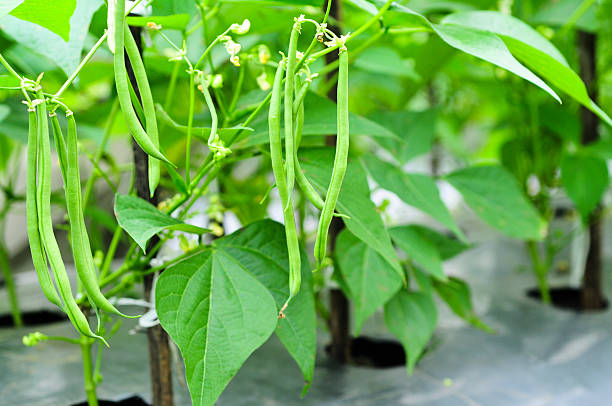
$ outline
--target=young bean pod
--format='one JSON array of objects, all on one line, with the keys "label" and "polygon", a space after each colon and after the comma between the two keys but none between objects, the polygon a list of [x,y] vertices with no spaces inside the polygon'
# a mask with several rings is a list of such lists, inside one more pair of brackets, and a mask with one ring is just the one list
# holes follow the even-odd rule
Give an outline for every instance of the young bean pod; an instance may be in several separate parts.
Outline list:
[{"label": "young bean pod", "polygon": [[69,111],[66,114],[68,125],[67,154],[67,168],[65,189],[68,214],[70,224],[72,249],[76,271],[80,281],[91,303],[106,312],[126,317],[112,305],[100,291],[97,275],[83,214],[81,187],[79,168],[76,122],[73,113]]},{"label": "young bean pod", "polygon": [[349,148],[349,124],[348,101],[348,52],[344,46],[340,48],[339,61],[339,69],[337,89],[337,139],[333,170],[329,186],[326,194],[325,203],[320,216],[314,252],[317,263],[320,266],[326,256],[328,232],[340,191],[346,170]]},{"label": "young bean pod", "polygon": [[[157,121],[155,107],[145,67],[139,52],[136,42],[128,27],[125,31],[125,48],[129,59],[132,66],[142,101],[143,114],[145,119],[146,131],[153,145],[159,150],[160,145]],[[157,159],[148,159],[148,179],[150,195],[152,198],[160,180],[161,162]]]},{"label": "young bean pod", "polygon": [[38,169],[40,177],[40,182],[37,189],[38,221],[39,233],[56,282],[59,294],[64,303],[64,309],[74,326],[81,334],[102,340],[106,344],[104,338],[93,333],[87,319],[78,306],[72,294],[70,283],[53,230],[50,199],[51,195],[51,157],[46,103],[41,90],[37,94],[37,143],[39,147],[39,156]]},{"label": "young bean pod", "polygon": [[[52,125],[53,134],[57,153],[61,168],[62,172],[62,176],[64,176],[66,171],[66,145],[64,136],[62,132],[60,124],[55,112],[50,112],[49,115]],[[64,177],[64,183],[66,180]]]},{"label": "young bean pod", "polygon": [[125,45],[125,33],[126,29],[125,14],[125,5],[123,1],[117,1],[115,5],[115,41],[114,70],[117,96],[127,124],[134,139],[138,143],[145,153],[151,156],[167,163],[173,165],[158,149],[142,126],[134,110],[130,97],[129,87],[124,55]]},{"label": "young bean pod", "polygon": [[39,232],[36,189],[37,165],[38,148],[37,135],[37,116],[36,111],[32,106],[28,109],[29,121],[29,128],[27,150],[26,198],[27,228],[31,256],[35,270],[37,274],[41,288],[46,298],[61,309],[63,309],[63,305],[60,299],[50,276]]},{"label": "young bean pod", "polygon": [[[293,109],[295,78],[295,74],[297,47],[297,41],[300,29],[300,24],[296,21],[291,32],[286,65],[286,72],[284,102],[284,115],[285,147],[286,171],[288,194],[288,198],[290,198],[293,190],[295,179],[295,171],[294,162],[296,154],[295,151],[295,139],[293,119],[294,114]],[[290,205],[289,200],[283,200],[284,207]]]},{"label": "young bean pod", "polygon": [[280,131],[281,100],[283,69],[283,64],[279,63],[275,76],[270,105],[268,119],[271,162],[274,175],[281,200],[281,202],[290,202],[283,210],[283,214],[285,223],[285,229],[289,260],[289,289],[290,287],[289,297],[280,312],[279,317],[283,317],[283,312],[291,300],[299,291],[301,283],[301,263],[299,243],[294,215],[287,186],[287,181],[283,166],[282,147]]}]

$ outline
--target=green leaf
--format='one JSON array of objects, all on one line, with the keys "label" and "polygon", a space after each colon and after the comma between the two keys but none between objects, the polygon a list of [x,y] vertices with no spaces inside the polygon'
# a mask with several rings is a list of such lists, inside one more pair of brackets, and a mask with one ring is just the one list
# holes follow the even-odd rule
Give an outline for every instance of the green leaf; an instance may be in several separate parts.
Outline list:
[{"label": "green leaf", "polygon": [[483,30],[500,35],[504,40],[510,52],[550,83],[562,90],[596,114],[609,125],[612,126],[612,119],[589,98],[585,85],[578,75],[571,69],[563,56],[552,43],[528,25],[514,17],[491,11],[469,11],[450,15],[444,18],[442,23]]},{"label": "green leaf", "polygon": [[454,25],[432,25],[436,33],[449,45],[459,50],[491,63],[507,70],[539,87],[548,93],[559,102],[562,102],[558,95],[543,81],[518,61],[514,57],[502,39],[490,32],[472,28]]},{"label": "green leaf", "polygon": [[398,135],[399,140],[389,139],[381,139],[377,142],[386,149],[397,159],[399,163],[403,164],[416,157],[428,153],[431,149],[433,144],[435,132],[435,125],[437,117],[437,110],[431,109],[419,112],[406,110],[402,111],[379,111],[369,116],[369,118]]},{"label": "green leaf", "polygon": [[69,42],[70,30],[70,20],[75,11],[77,4],[77,0],[54,0],[51,6],[47,0],[24,0],[21,4],[9,13],[11,15],[22,20],[30,22],[39,25],[60,36],[65,42]]},{"label": "green leaf", "polygon": [[391,333],[396,336],[403,346],[406,354],[406,363],[409,375],[411,374],[415,365],[419,359],[432,336],[437,323],[437,311],[435,303],[431,294],[419,292],[409,292],[405,290],[401,290],[385,305],[384,312],[385,324]]},{"label": "green leaf", "polygon": [[357,337],[364,322],[378,309],[386,303],[402,286],[402,280],[388,263],[374,250],[345,229],[337,236],[335,254],[339,270],[345,283],[345,288],[350,289],[346,294],[354,301],[355,333]]},{"label": "green leaf", "polygon": [[408,78],[414,81],[419,81],[419,77],[415,70],[414,61],[410,59],[402,59],[398,52],[392,48],[379,46],[366,49],[363,53],[358,56],[353,65],[358,68],[366,71],[383,75],[388,75]]},{"label": "green leaf", "polygon": [[559,102],[561,101],[557,94],[544,82],[532,72],[515,59],[502,39],[494,33],[480,29],[480,27],[475,28],[456,25],[433,24],[426,18],[420,14],[400,4],[394,3],[393,10],[406,14],[405,23],[410,27],[420,26],[431,30],[450,46],[463,52],[474,56],[507,70],[539,87],[548,93]]},{"label": "green leaf", "polygon": [[[564,26],[577,9],[586,1],[584,0],[559,0],[557,1],[545,2],[543,7],[536,12],[529,20],[536,25],[545,25],[559,27]],[[596,12],[597,7],[596,2],[592,2],[591,7],[580,17],[576,23],[576,27],[587,32],[596,32],[599,28],[599,22],[596,16]]]},{"label": "green leaf", "polygon": [[242,257],[235,258],[221,249],[206,249],[167,269],[162,273],[156,285],[156,310],[161,324],[180,349],[185,365],[186,378],[194,406],[212,406],[248,357],[268,339],[277,325],[277,309],[274,299],[265,286],[249,273],[249,259],[258,254],[243,250]]},{"label": "green leaf", "polygon": [[211,231],[194,225],[187,224],[160,211],[156,207],[144,200],[134,196],[117,194],[114,207],[115,215],[119,224],[134,240],[145,252],[147,242],[152,236],[164,230],[174,230],[197,234],[203,234]]},{"label": "green leaf", "polygon": [[604,193],[608,186],[609,178],[608,168],[605,160],[599,157],[582,154],[576,154],[574,155],[565,155],[562,160],[561,165],[561,173],[563,185],[565,190],[579,212],[584,222],[588,223],[589,216],[601,201]]},{"label": "green leaf", "polygon": [[[269,219],[250,224],[246,227],[226,237],[216,240],[215,247],[243,264],[248,272],[267,288],[274,298],[278,311],[286,301],[289,290],[289,263],[284,229],[282,225]],[[316,317],[312,281],[312,274],[307,254],[302,251],[302,263],[301,267],[302,281],[300,293],[292,299],[288,307],[284,312],[285,318],[279,320],[276,330],[277,335],[297,363],[303,374],[306,381],[306,389],[312,380],[314,371],[316,351]]]},{"label": "green leaf", "polygon": [[370,154],[364,156],[365,163],[368,170],[375,182],[381,187],[394,193],[407,204],[419,209],[428,214],[455,233],[461,239],[465,241],[466,237],[458,227],[452,218],[447,208],[440,198],[438,189],[436,183],[430,176],[422,174],[412,174],[404,173],[400,168],[388,163],[382,161]]},{"label": "green leaf", "polygon": [[[380,254],[404,280],[405,274],[399,263],[396,253],[382,219],[370,197],[366,174],[362,165],[357,161],[349,159],[346,173],[337,204],[338,213],[344,214],[350,217],[342,219],[350,232]],[[304,173],[321,195],[325,195],[331,177],[334,154],[334,149],[326,147],[322,148],[300,149],[300,160]]]},{"label": "green leaf", "polygon": [[547,228],[545,223],[539,216],[536,210],[522,193],[514,177],[501,167],[496,165],[479,166],[469,167],[444,176],[446,180],[461,193],[467,204],[488,224],[510,237],[521,239],[538,240],[544,237]]},{"label": "green leaf", "polygon": [[442,269],[442,261],[439,253],[436,247],[428,240],[422,237],[418,229],[411,226],[399,226],[388,229],[392,239],[395,243],[410,259],[418,264],[432,276],[437,279],[445,281],[447,278]]},{"label": "green leaf", "polygon": [[0,5],[0,18],[4,17],[6,15],[22,3],[23,3],[24,0],[4,0]]},{"label": "green leaf", "polygon": [[461,279],[451,276],[447,282],[434,281],[434,286],[438,294],[447,304],[455,314],[474,326],[492,334],[493,330],[489,326],[484,323],[475,315],[471,300],[471,293],[468,285]]},{"label": "green leaf", "polygon": [[430,242],[438,251],[441,259],[444,261],[452,258],[466,250],[471,248],[471,245],[462,242],[457,239],[447,235],[442,234],[437,231],[425,226],[417,225],[410,225],[411,228],[419,233],[420,237]]},{"label": "green leaf", "polygon": [[605,160],[612,160],[612,140],[608,139],[600,139],[583,147],[584,151],[590,154],[598,156]]},{"label": "green leaf", "polygon": [[[70,30],[69,41],[65,41],[57,34],[41,28],[33,23],[21,20],[10,15],[0,19],[0,29],[19,43],[55,62],[67,75],[73,74],[81,60],[81,55],[88,32],[91,19],[95,11],[103,4],[103,0],[79,0],[70,20]],[[49,7],[48,2],[41,0],[36,0],[44,4],[44,13],[54,14],[53,10],[55,6]]]},{"label": "green leaf", "polygon": [[178,14],[159,16],[130,16],[126,17],[127,23],[132,26],[146,27],[148,23],[155,23],[153,24],[161,25],[162,29],[170,29],[185,30],[190,21],[191,17],[189,14],[184,13],[182,14]]}]

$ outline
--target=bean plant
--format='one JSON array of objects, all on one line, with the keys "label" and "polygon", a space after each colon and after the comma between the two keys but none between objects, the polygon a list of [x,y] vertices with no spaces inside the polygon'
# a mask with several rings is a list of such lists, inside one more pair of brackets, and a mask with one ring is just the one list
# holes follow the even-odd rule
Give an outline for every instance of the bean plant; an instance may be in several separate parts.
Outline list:
[{"label": "bean plant", "polygon": [[[464,2],[465,7],[426,10],[390,0],[346,0],[334,6],[346,8],[345,18],[330,13],[336,0],[252,2],[146,0],[57,0],[51,9],[38,0],[16,0],[0,7],[0,29],[11,45],[1,51],[4,109],[10,109],[17,135],[2,144],[0,168],[6,174],[4,214],[14,201],[25,200],[30,255],[45,298],[67,316],[74,330],[59,338],[35,332],[22,339],[27,346],[58,339],[81,347],[87,404],[96,406],[103,351],[112,351],[113,336],[125,318],[136,318],[149,309],[129,305],[143,279],[155,274],[154,296],[148,304],[181,354],[193,405],[213,405],[250,355],[276,333],[305,378],[304,395],[314,378],[318,318],[333,318],[323,301],[330,283],[338,284],[353,306],[355,337],[369,318],[382,308],[386,326],[405,348],[407,369],[410,374],[429,343],[437,323],[437,297],[467,322],[488,332],[492,329],[475,315],[468,283],[443,271],[443,262],[470,248],[469,231],[459,226],[439,194],[440,181],[450,183],[483,221],[508,236],[534,245],[549,238],[550,208],[544,195],[528,195],[527,178],[533,173],[546,188],[556,186],[552,172],[560,165],[530,167],[523,173],[517,159],[531,156],[509,139],[496,163],[469,163],[453,172],[429,175],[405,170],[406,163],[432,150],[433,125],[425,128],[445,106],[429,98],[430,111],[409,111],[411,99],[424,89],[435,90],[446,58],[457,57],[517,90],[514,103],[530,107],[533,99],[562,113],[561,95],[595,114],[605,126],[612,125],[609,115],[591,99],[578,73],[547,37],[493,1]],[[390,192],[405,204],[424,212],[436,225],[398,224],[390,212],[372,202],[371,193],[382,189]],[[581,156],[568,149],[561,167],[565,186],[583,216],[591,212],[579,200],[580,187],[569,173],[589,176]],[[394,80],[397,106],[387,112],[388,100],[372,107],[362,93],[376,81]],[[146,153],[146,168],[122,163],[111,142],[124,142],[130,133],[135,153]],[[17,188],[20,145],[27,151],[24,197]],[[529,118],[526,140],[545,143],[537,116]],[[0,243],[0,263],[10,292],[14,292],[4,248]],[[422,64],[411,65],[392,50],[406,46]],[[100,189],[114,192],[113,217],[106,213]],[[60,248],[59,228],[67,229],[72,262]],[[551,161],[543,149],[533,150],[533,160]],[[53,173],[60,173],[63,189],[54,189]],[[12,296],[15,324],[19,324],[17,298]],[[82,176],[83,160],[88,159],[89,175]],[[65,220],[53,215],[52,207],[65,214]],[[33,52],[47,57],[36,62]],[[241,225],[230,229],[230,218]],[[340,231],[331,225],[339,221],[343,224]]]}]

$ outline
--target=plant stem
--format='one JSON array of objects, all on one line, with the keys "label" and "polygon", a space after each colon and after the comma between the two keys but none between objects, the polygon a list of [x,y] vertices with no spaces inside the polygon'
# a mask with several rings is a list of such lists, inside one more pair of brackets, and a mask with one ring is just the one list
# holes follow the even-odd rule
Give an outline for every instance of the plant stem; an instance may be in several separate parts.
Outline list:
[{"label": "plant stem", "polygon": [[546,263],[542,263],[540,257],[538,250],[537,243],[534,241],[528,241],[527,246],[531,259],[534,271],[536,275],[537,280],[541,296],[542,302],[546,304],[551,304],[551,298],[547,279],[548,267]]},{"label": "plant stem", "polygon": [[62,93],[69,87],[76,78],[85,65],[86,65],[96,52],[104,42],[108,36],[108,32],[106,30],[105,32],[89,51],[75,70],[61,87],[55,94],[52,98],[60,98]]},{"label": "plant stem", "polygon": [[[22,327],[23,323],[20,310],[19,308],[18,299],[13,276],[11,271],[8,257],[8,253],[3,241],[2,242],[3,236],[0,236],[0,268],[3,274],[6,288],[8,294],[14,326],[18,328]],[[0,226],[0,230],[4,229]]]},{"label": "plant stem", "polygon": [[190,182],[190,166],[191,144],[193,121],[194,112],[195,94],[195,71],[189,71],[189,107],[186,140],[185,173],[185,182],[188,186]]},{"label": "plant stem", "polygon": [[80,340],[80,344],[82,355],[84,386],[87,398],[88,406],[98,406],[98,401],[96,393],[96,383],[94,382],[92,357],[91,355],[91,351],[93,340],[86,336],[82,335]]}]

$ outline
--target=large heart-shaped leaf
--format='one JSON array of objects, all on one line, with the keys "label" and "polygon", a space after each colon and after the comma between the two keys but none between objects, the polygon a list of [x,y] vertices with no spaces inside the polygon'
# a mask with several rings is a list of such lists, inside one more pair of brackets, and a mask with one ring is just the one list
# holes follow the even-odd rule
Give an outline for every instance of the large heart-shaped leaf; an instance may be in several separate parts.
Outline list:
[{"label": "large heart-shaped leaf", "polygon": [[587,92],[586,87],[578,75],[569,66],[564,57],[553,44],[531,27],[518,19],[498,12],[490,11],[468,11],[449,15],[443,19],[442,23],[483,30],[500,35],[510,52],[550,83],[562,90],[596,114],[609,125],[612,126],[612,119],[591,100]]},{"label": "large heart-shaped leaf", "polygon": [[[369,187],[363,166],[358,161],[349,159],[343,184],[337,204],[337,211],[350,217],[343,220],[350,232],[378,252],[404,280],[404,272],[401,267],[387,231],[381,217],[374,204],[370,199]],[[331,147],[320,148],[300,149],[300,160],[304,173],[321,195],[325,194],[330,181],[334,159],[334,151]]]},{"label": "large heart-shaped leaf", "polygon": [[[287,318],[277,321],[278,311],[286,299],[288,291],[288,258],[283,225],[269,220],[263,220],[252,224],[216,241],[212,246],[164,271],[156,286],[156,308],[162,325],[179,346],[184,358],[187,371],[194,371],[187,377],[194,405],[212,405],[242,364],[254,350],[262,344],[276,327],[276,333],[298,364],[308,380],[312,379],[316,349],[316,324],[311,274],[305,254],[302,263],[302,290],[292,301],[284,313]],[[220,324],[218,314],[227,314],[224,307],[229,307],[233,314],[232,319]],[[234,289],[224,285],[227,275],[236,281]],[[212,360],[206,355],[211,351],[216,355]],[[204,368],[210,375],[198,373]],[[224,341],[219,347],[218,341]]]},{"label": "large heart-shaped leaf", "polygon": [[364,156],[364,161],[369,172],[376,183],[383,188],[394,193],[407,204],[417,208],[428,214],[455,233],[461,240],[466,240],[465,236],[455,223],[447,208],[440,198],[438,189],[436,183],[430,176],[422,174],[411,174],[403,172],[399,167],[382,161],[370,154]]},{"label": "large heart-shaped leaf", "polygon": [[513,176],[500,166],[494,165],[485,165],[465,168],[445,176],[445,179],[461,193],[466,202],[486,223],[507,235],[514,238],[534,240],[539,240],[544,237],[547,229],[546,224],[539,216],[536,210],[523,194]]},{"label": "large heart-shaped leaf", "polygon": [[[103,4],[103,0],[79,0],[76,4],[76,8],[70,19],[70,29],[69,40],[66,36],[67,42],[58,34],[42,28],[34,23],[22,20],[10,15],[0,19],[0,29],[19,43],[54,62],[68,75],[72,74],[80,62],[81,55],[88,32],[91,19],[96,10]],[[42,3],[43,14],[52,13],[55,8],[55,0],[51,7],[46,0],[36,0]]]},{"label": "large heart-shaped leaf", "polygon": [[210,231],[194,225],[187,224],[164,213],[151,204],[144,200],[135,196],[117,194],[116,196],[114,208],[116,218],[119,224],[134,240],[144,251],[148,240],[154,235],[163,230],[174,230],[197,234],[203,234]]},{"label": "large heart-shaped leaf", "polygon": [[374,250],[345,229],[338,236],[336,242],[336,258],[339,269],[345,283],[345,287],[350,291],[345,293],[354,301],[355,321],[355,335],[358,335],[363,324],[372,314],[389,300],[402,286],[402,280],[388,263]]},{"label": "large heart-shaped leaf", "polygon": [[277,325],[277,309],[274,299],[264,285],[249,273],[246,265],[238,258],[233,257],[221,250],[207,249],[169,268],[161,275],[156,286],[156,310],[162,326],[178,346],[184,359],[186,378],[194,406],[212,406],[247,358],[270,337]]},{"label": "large heart-shaped leaf", "polygon": [[605,160],[597,156],[593,156],[585,154],[564,155],[561,164],[561,175],[564,188],[570,198],[578,210],[584,222],[587,223],[590,214],[597,206],[600,202],[604,193],[608,186],[609,178],[608,168]]},{"label": "large heart-shaped leaf", "polygon": [[409,292],[405,290],[401,290],[385,305],[384,314],[385,323],[390,332],[396,336],[403,345],[406,355],[406,364],[409,373],[412,373],[413,368],[423,352],[435,329],[437,321],[437,311],[435,303],[430,293],[417,292]]},{"label": "large heart-shaped leaf", "polygon": [[[253,223],[242,229],[215,242],[215,246],[234,258],[241,258],[248,267],[248,271],[264,285],[273,296],[279,310],[286,301],[289,290],[289,263],[284,229],[282,225],[269,219]],[[288,307],[284,312],[285,318],[279,321],[276,331],[277,335],[299,366],[306,381],[306,389],[312,380],[314,371],[316,350],[316,318],[312,282],[312,274],[307,254],[303,251],[301,256],[302,283],[300,292],[290,303]],[[247,251],[252,255],[244,255]]]},{"label": "large heart-shaped leaf", "polygon": [[77,4],[77,0],[54,0],[51,8],[47,0],[24,0],[21,4],[11,11],[10,15],[25,21],[28,21],[43,27],[58,35],[66,42],[69,40],[70,30],[70,20],[75,11]]}]

